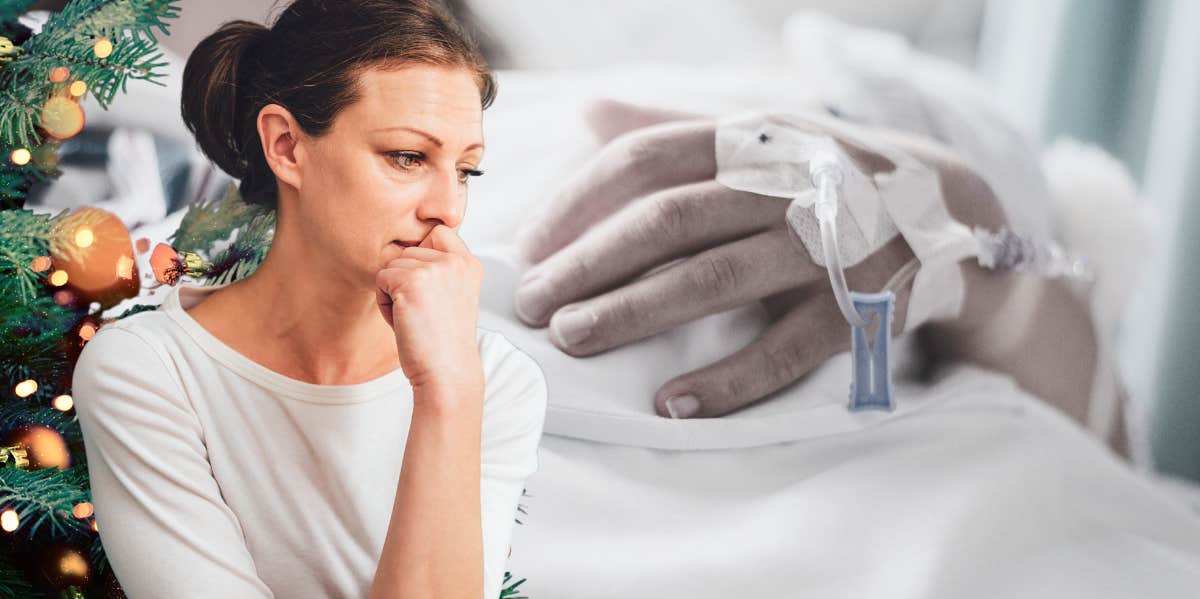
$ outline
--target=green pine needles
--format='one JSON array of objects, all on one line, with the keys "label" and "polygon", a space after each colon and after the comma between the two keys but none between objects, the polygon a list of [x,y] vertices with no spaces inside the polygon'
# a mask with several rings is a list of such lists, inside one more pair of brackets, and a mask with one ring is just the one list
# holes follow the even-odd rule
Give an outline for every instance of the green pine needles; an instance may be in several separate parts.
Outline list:
[{"label": "green pine needles", "polygon": [[[69,82],[82,81],[101,107],[106,108],[118,92],[124,92],[128,79],[139,79],[161,84],[158,70],[167,64],[158,50],[155,30],[167,33],[166,20],[177,16],[177,0],[75,0],[47,20],[40,33],[31,37],[20,46],[15,56],[0,66],[0,209],[23,206],[25,195],[34,182],[43,182],[60,174],[55,168],[31,161],[23,165],[14,164],[9,158],[14,150],[24,147],[35,156],[52,155],[57,143],[39,133],[43,104],[67,83],[50,81],[50,72],[57,67],[69,68]],[[32,3],[28,0],[0,0],[0,33],[16,34],[19,29],[14,19]],[[112,42],[112,53],[102,58],[97,56],[93,47],[101,38]]]}]

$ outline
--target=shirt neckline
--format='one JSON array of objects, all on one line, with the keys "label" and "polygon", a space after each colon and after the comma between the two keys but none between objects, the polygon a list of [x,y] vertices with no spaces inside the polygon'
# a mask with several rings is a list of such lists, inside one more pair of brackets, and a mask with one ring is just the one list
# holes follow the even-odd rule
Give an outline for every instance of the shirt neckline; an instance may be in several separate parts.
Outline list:
[{"label": "shirt neckline", "polygon": [[184,306],[190,307],[213,292],[233,283],[229,282],[219,285],[192,285],[178,284],[168,292],[162,303],[162,310],[184,329],[201,348],[217,361],[244,377],[285,396],[315,403],[334,404],[358,403],[374,399],[388,392],[411,396],[411,387],[401,367],[372,380],[348,385],[321,385],[298,380],[272,370],[240,353],[211,333],[185,311]]}]

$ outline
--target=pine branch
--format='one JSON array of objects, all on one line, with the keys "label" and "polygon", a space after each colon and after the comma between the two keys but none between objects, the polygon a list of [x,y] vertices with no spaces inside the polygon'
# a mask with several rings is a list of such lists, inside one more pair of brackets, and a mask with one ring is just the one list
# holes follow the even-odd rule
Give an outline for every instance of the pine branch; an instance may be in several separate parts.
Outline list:
[{"label": "pine branch", "polygon": [[[524,595],[518,595],[518,587],[528,579],[523,578],[509,586],[506,586],[501,590],[500,599],[530,599]],[[507,585],[512,577],[511,573],[506,571],[504,576],[503,585]]]},{"label": "pine branch", "polygon": [[36,537],[40,529],[46,528],[50,538],[78,537],[94,533],[88,523],[73,516],[74,504],[89,500],[90,494],[83,488],[87,473],[77,466],[60,471],[56,467],[31,471],[9,466],[0,469],[0,503],[7,509],[15,509],[21,521],[20,530],[31,540]]},{"label": "pine branch", "polygon": [[0,346],[0,384],[12,384],[33,377],[39,382],[39,390],[33,397],[51,397],[63,386],[69,383],[71,369],[68,363],[68,347],[64,336],[74,328],[80,316],[72,310],[58,305],[50,297],[42,296],[36,297],[27,304],[23,304],[15,293],[0,293],[0,332],[4,341]]},{"label": "pine branch", "polygon": [[89,551],[90,562],[95,565],[95,569],[93,573],[93,580],[98,580],[105,575],[110,566],[99,535],[97,533],[93,538]]},{"label": "pine branch", "polygon": [[[61,92],[66,83],[52,83],[47,76],[54,67],[68,66],[71,79],[85,82],[101,107],[106,108],[118,91],[124,91],[128,78],[154,81],[163,75],[156,70],[166,64],[156,49],[155,29],[167,34],[166,20],[178,16],[177,0],[74,0],[47,20],[40,32],[21,45],[22,53],[0,71],[0,84],[5,102],[0,103],[0,133],[4,146],[27,147],[38,145],[40,136],[36,128],[40,123],[42,105],[47,97]],[[104,59],[94,56],[93,45],[102,37],[112,41],[114,51]]]},{"label": "pine branch", "polygon": [[70,210],[66,209],[52,216],[26,210],[0,210],[0,289],[6,296],[16,292],[22,303],[31,301],[37,293],[44,275],[31,269],[33,258],[49,255],[55,226]]},{"label": "pine branch", "polygon": [[180,223],[179,228],[167,239],[171,246],[178,251],[189,251],[208,257],[216,250],[219,243],[229,240],[235,231],[249,223],[256,217],[266,212],[262,207],[244,202],[239,193],[236,185],[231,183],[226,189],[221,198],[192,203]]},{"label": "pine branch", "polygon": [[[26,399],[10,398],[0,402],[0,431],[9,432],[23,426],[40,425],[59,431],[68,445],[77,444],[81,447],[83,440],[81,430],[73,412],[65,413],[53,408]],[[79,455],[76,451],[73,456]]]},{"label": "pine branch", "polygon": [[24,598],[33,596],[34,590],[27,577],[25,572],[20,568],[14,567],[3,560],[0,560],[0,597],[11,598]]},{"label": "pine branch", "polygon": [[219,285],[248,276],[256,270],[268,252],[276,223],[276,212],[257,205],[248,204],[242,200],[236,185],[230,184],[221,198],[191,204],[178,229],[167,241],[177,250],[196,253],[212,262],[202,275],[205,285]]}]

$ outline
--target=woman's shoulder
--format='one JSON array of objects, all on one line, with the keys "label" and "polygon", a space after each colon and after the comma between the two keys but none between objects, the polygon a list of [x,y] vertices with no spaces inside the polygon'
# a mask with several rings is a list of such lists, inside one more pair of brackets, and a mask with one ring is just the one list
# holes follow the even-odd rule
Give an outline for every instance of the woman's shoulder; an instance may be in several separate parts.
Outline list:
[{"label": "woman's shoulder", "polygon": [[130,383],[159,386],[173,391],[180,385],[172,367],[172,347],[179,345],[170,317],[160,309],[141,311],[103,324],[83,346],[74,364],[73,383],[84,386],[109,376],[116,376]]}]

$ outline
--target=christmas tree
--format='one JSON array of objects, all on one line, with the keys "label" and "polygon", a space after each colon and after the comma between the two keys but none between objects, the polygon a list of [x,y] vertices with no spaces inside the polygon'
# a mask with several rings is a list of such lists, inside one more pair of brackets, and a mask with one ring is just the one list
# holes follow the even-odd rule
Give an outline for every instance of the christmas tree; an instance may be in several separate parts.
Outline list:
[{"label": "christmas tree", "polygon": [[[232,184],[221,198],[191,204],[173,236],[151,249],[149,238],[133,241],[123,222],[112,214],[91,206],[47,216],[24,209],[32,186],[49,182],[61,174],[57,167],[58,145],[84,128],[85,115],[78,101],[88,93],[105,109],[131,78],[156,82],[164,65],[154,32],[168,34],[167,21],[178,16],[177,0],[73,0],[47,19],[37,34],[18,20],[34,0],[0,0],[0,390],[0,597],[125,597],[105,557],[91,503],[84,441],[74,413],[70,387],[75,362],[83,345],[105,324],[157,306],[153,304],[135,304],[113,318],[103,316],[116,305],[143,295],[135,255],[148,255],[155,285],[176,285],[184,276],[217,285],[251,275],[265,257],[275,227],[275,212],[243,201]],[[520,599],[519,586],[506,571],[501,599]]]}]

